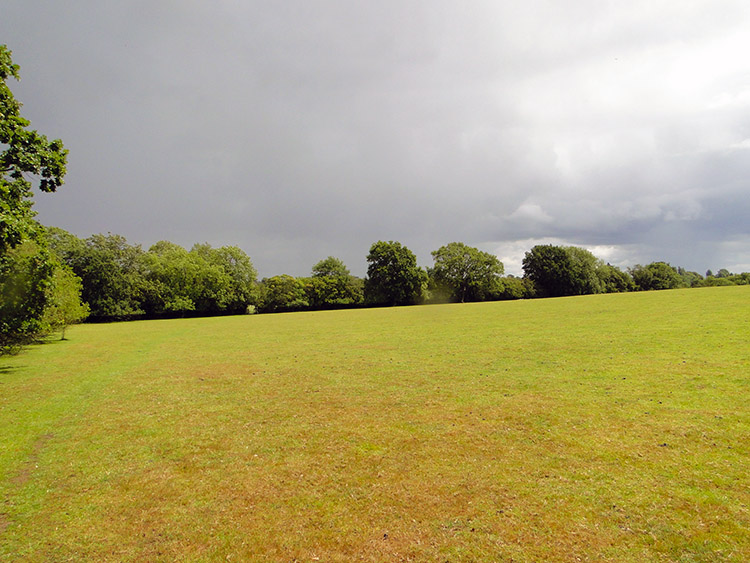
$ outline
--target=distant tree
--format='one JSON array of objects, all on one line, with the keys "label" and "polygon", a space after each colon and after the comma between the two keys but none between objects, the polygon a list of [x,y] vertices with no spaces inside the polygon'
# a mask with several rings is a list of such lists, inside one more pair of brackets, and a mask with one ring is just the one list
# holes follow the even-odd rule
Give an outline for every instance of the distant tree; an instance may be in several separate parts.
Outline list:
[{"label": "distant tree", "polygon": [[573,267],[569,255],[563,247],[551,245],[537,245],[525,254],[522,264],[525,277],[533,282],[538,296],[545,297],[554,297],[574,294],[573,275]]},{"label": "distant tree", "polygon": [[260,290],[259,311],[265,313],[269,313],[289,311],[297,311],[309,307],[303,281],[286,274],[276,276],[262,280]]},{"label": "distant tree", "polygon": [[615,293],[632,291],[635,287],[631,276],[627,273],[616,267],[609,264],[601,264],[596,269],[596,273],[599,279],[603,293]]},{"label": "distant tree", "polygon": [[512,276],[506,276],[499,279],[496,287],[490,295],[490,299],[497,300],[509,300],[524,299],[534,297],[534,287],[531,280]]},{"label": "distant tree", "polygon": [[642,291],[652,290],[671,289],[683,287],[683,281],[676,269],[667,263],[663,262],[653,262],[645,266],[637,265],[630,269],[630,273],[633,279],[636,289]]},{"label": "distant tree", "polygon": [[720,278],[727,278],[733,275],[728,270],[724,268],[721,269],[719,269],[715,276],[715,277]]},{"label": "distant tree", "polygon": [[199,282],[199,272],[200,268],[197,257],[182,247],[169,241],[160,241],[151,246],[143,258],[143,273],[144,279],[142,304],[146,313],[152,316],[177,313],[182,314],[196,310],[196,299],[202,289]]},{"label": "distant tree", "polygon": [[572,285],[574,289],[574,295],[581,295],[601,293],[604,291],[598,271],[606,265],[601,260],[597,258],[589,251],[583,248],[572,246],[563,247],[570,256],[574,276],[572,281]]},{"label": "distant tree", "polygon": [[705,278],[698,283],[695,287],[708,287],[725,286],[729,286],[736,285],[732,278],[720,278],[715,276],[711,276]]},{"label": "distant tree", "polygon": [[310,307],[320,309],[355,306],[363,303],[363,280],[351,275],[348,269],[340,259],[329,256],[312,267],[312,277],[301,280],[305,286],[307,297]]},{"label": "distant tree", "polygon": [[312,269],[312,277],[346,277],[350,275],[349,270],[341,260],[330,255],[329,257],[316,263]]},{"label": "distant tree", "polygon": [[698,287],[703,280],[703,276],[696,272],[692,271],[688,271],[682,267],[678,267],[677,271],[682,280],[682,285],[685,287]]},{"label": "distant tree", "polygon": [[426,272],[417,266],[415,255],[407,248],[398,242],[391,241],[387,242],[379,241],[371,246],[367,259],[369,264],[365,284],[365,300],[369,303],[379,305],[411,305],[420,302],[427,283],[427,277]]},{"label": "distant tree", "polygon": [[503,265],[496,256],[459,242],[452,242],[432,252],[434,266],[430,273],[437,287],[444,287],[450,293],[452,300],[460,302],[485,300],[489,298],[493,291],[498,290],[498,281],[504,270]]},{"label": "distant tree", "polygon": [[144,314],[144,305],[146,286],[144,253],[139,245],[134,246],[127,243],[123,236],[110,234],[106,235],[98,234],[82,240],[60,229],[49,229],[50,245],[64,265],[69,266],[82,281],[82,300],[89,305],[92,317],[100,319],[112,319],[125,318]]},{"label": "distant tree", "polygon": [[200,290],[195,297],[197,310],[206,313],[231,312],[244,312],[248,306],[254,303],[256,296],[255,281],[257,274],[249,258],[243,251],[236,247],[223,247],[216,249],[205,243],[194,245],[190,252],[198,268],[198,286]]},{"label": "distant tree", "polygon": [[602,264],[596,257],[587,250],[577,247],[566,247],[550,245],[537,245],[526,253],[522,263],[525,277],[533,281],[538,296],[549,297],[598,293],[602,291],[601,281],[597,273]]},{"label": "distant tree", "polygon": [[244,312],[257,302],[257,272],[249,256],[237,246],[224,246],[216,249],[216,262],[220,265],[231,280],[228,297],[226,301],[226,310],[237,313]]},{"label": "distant tree", "polygon": [[52,330],[62,330],[61,339],[65,341],[65,333],[67,326],[83,321],[89,315],[89,306],[81,301],[82,284],[80,278],[74,274],[68,266],[59,266],[54,272],[48,305],[44,313],[44,320]]},{"label": "distant tree", "polygon": [[524,277],[533,282],[536,295],[542,297],[593,294],[597,293],[627,291],[633,286],[627,274],[595,257],[591,252],[583,248],[572,246],[538,245],[526,253],[523,261]]}]

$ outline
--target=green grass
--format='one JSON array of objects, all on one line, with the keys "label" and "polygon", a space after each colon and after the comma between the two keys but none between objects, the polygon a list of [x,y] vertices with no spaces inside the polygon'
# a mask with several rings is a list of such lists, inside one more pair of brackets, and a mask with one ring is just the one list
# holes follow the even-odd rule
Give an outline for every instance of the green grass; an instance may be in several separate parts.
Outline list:
[{"label": "green grass", "polygon": [[74,326],[67,341],[52,341],[0,360],[0,560],[93,561],[750,561],[750,287],[725,287],[527,301]]}]

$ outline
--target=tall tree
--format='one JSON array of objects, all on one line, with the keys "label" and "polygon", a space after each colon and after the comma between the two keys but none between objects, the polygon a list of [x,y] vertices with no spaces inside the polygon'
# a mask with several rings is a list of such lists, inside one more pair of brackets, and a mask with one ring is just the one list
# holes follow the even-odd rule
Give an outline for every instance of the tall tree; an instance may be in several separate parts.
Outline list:
[{"label": "tall tree", "polygon": [[602,282],[597,272],[603,265],[591,252],[583,248],[571,246],[537,245],[525,254],[523,261],[524,276],[533,281],[539,296],[550,297],[599,293],[603,291]]},{"label": "tall tree", "polygon": [[426,272],[417,266],[416,257],[409,249],[398,242],[391,241],[387,242],[379,241],[371,246],[367,259],[369,264],[365,284],[365,300],[371,304],[382,305],[410,305],[420,302],[428,279]]},{"label": "tall tree", "polygon": [[125,318],[144,314],[143,306],[145,285],[144,268],[144,253],[140,245],[130,245],[123,236],[110,234],[106,235],[96,234],[84,240],[77,240],[71,235],[62,235],[59,230],[54,230],[50,243],[61,258],[81,279],[83,284],[82,298],[90,306],[91,316],[101,319]]},{"label": "tall tree", "polygon": [[[67,153],[60,140],[49,141],[45,136],[29,128],[30,122],[19,114],[21,106],[6,83],[11,78],[20,79],[19,66],[13,63],[11,51],[4,45],[0,45],[0,293],[3,299],[0,303],[0,348],[6,347],[3,342],[13,346],[37,335],[45,325],[42,317],[49,295],[47,291],[55,268],[51,254],[46,250],[41,226],[34,220],[32,183],[27,176],[35,177],[42,192],[54,192],[64,181]],[[17,253],[12,252],[22,245],[26,246]]]},{"label": "tall tree", "polygon": [[312,267],[312,277],[303,280],[306,288],[307,297],[309,304],[312,308],[321,309],[352,306],[361,304],[363,300],[363,283],[361,279],[351,275],[349,270],[340,259],[330,256],[316,264]]},{"label": "tall tree", "polygon": [[432,252],[435,265],[430,272],[436,284],[445,287],[450,293],[453,300],[462,302],[482,300],[487,299],[492,292],[499,289],[498,282],[504,271],[503,265],[496,256],[459,242],[452,242]]},{"label": "tall tree", "polygon": [[573,267],[569,255],[563,247],[551,245],[537,245],[525,254],[522,264],[524,276],[533,282],[538,295],[544,297],[553,297],[573,294],[574,290],[572,281],[573,277]]},{"label": "tall tree", "polygon": [[44,192],[54,192],[62,184],[66,169],[67,151],[60,140],[49,141],[45,136],[28,128],[31,123],[20,115],[21,104],[16,100],[6,82],[10,78],[20,79],[19,66],[12,62],[12,52],[4,45],[0,45],[0,146],[4,149],[0,154],[0,258],[24,240],[32,237],[39,227],[34,220],[32,184],[25,175],[37,176],[39,183],[39,189]]},{"label": "tall tree", "polygon": [[245,312],[248,306],[254,304],[256,300],[256,283],[257,273],[250,259],[245,252],[235,246],[227,246],[213,249],[208,243],[194,245],[189,254],[200,258],[202,279],[204,295],[199,297],[197,303],[203,303],[202,309],[206,312],[229,312],[238,313]]}]

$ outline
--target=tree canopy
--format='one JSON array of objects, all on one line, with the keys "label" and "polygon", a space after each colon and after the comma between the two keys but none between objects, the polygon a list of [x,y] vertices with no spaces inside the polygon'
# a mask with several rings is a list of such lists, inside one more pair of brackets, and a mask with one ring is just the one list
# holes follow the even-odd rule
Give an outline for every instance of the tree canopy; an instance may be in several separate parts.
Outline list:
[{"label": "tree canopy", "polygon": [[53,278],[58,267],[46,247],[43,228],[34,220],[32,182],[28,177],[34,177],[42,192],[54,192],[62,184],[66,169],[67,151],[60,140],[49,141],[45,136],[29,128],[30,122],[20,115],[21,103],[17,101],[7,83],[10,78],[20,80],[19,68],[12,60],[12,53],[5,44],[0,47],[0,352],[11,350],[14,346],[37,337],[52,327],[45,317],[45,310],[52,305]]},{"label": "tree canopy", "polygon": [[633,267],[630,272],[637,290],[649,290],[672,289],[683,286],[683,280],[677,270],[667,263],[663,262],[653,262],[645,266],[639,264]]},{"label": "tree canopy", "polygon": [[145,251],[138,245],[131,245],[120,235],[95,235],[83,240],[60,229],[50,228],[49,233],[50,245],[62,262],[70,267],[83,281],[83,299],[91,307],[91,316],[100,321],[138,316],[171,316],[189,314],[210,314],[243,313],[257,301],[256,271],[249,257],[240,248],[231,246],[214,248],[207,244],[196,244],[190,251],[170,241],[159,241]]},{"label": "tree canopy", "polygon": [[312,277],[345,277],[350,275],[350,271],[341,260],[332,256],[330,256],[315,264],[312,269]]},{"label": "tree canopy", "polygon": [[12,52],[4,45],[0,45],[0,147],[5,147],[0,154],[0,257],[23,241],[33,236],[37,228],[32,209],[32,183],[27,178],[27,174],[39,178],[39,189],[44,192],[54,192],[62,184],[66,169],[67,151],[60,140],[49,141],[45,136],[29,128],[30,122],[19,114],[21,106],[6,83],[9,78],[20,79],[19,67],[12,62]]},{"label": "tree canopy", "polygon": [[417,266],[416,256],[407,248],[400,243],[392,241],[387,242],[379,241],[372,245],[367,257],[368,264],[367,277],[365,283],[365,300],[369,303],[377,305],[411,305],[420,302],[427,280],[426,272]]},{"label": "tree canopy", "polygon": [[538,296],[549,297],[592,294],[597,293],[627,291],[632,287],[632,281],[628,275],[615,267],[604,263],[589,251],[579,247],[571,246],[537,245],[525,254],[523,261],[524,276],[533,282]]},{"label": "tree canopy", "polygon": [[498,281],[504,270],[503,265],[496,256],[459,242],[452,242],[432,252],[434,267],[430,273],[436,284],[443,287],[449,291],[453,300],[461,302],[483,300],[499,289]]}]

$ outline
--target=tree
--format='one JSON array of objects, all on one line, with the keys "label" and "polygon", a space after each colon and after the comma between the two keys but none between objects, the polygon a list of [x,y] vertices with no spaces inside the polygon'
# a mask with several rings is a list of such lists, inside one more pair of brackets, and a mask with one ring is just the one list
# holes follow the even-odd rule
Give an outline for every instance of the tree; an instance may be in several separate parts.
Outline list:
[{"label": "tree", "polygon": [[663,262],[653,262],[645,266],[639,264],[630,269],[630,273],[632,277],[637,290],[644,291],[650,290],[673,289],[683,286],[683,281],[676,269],[667,263]]},{"label": "tree", "polygon": [[538,295],[544,297],[550,297],[599,293],[603,291],[602,281],[598,272],[603,267],[603,262],[595,257],[590,251],[579,247],[569,246],[565,247],[550,245],[537,245],[525,254],[523,261],[524,276],[533,281]]},{"label": "tree", "polygon": [[634,287],[632,277],[627,273],[616,267],[609,264],[602,264],[595,270],[601,285],[602,292],[607,293],[615,293],[632,291]]},{"label": "tree", "polygon": [[30,174],[39,178],[39,189],[44,192],[54,192],[62,184],[66,169],[67,151],[60,140],[47,141],[47,137],[27,128],[31,123],[20,115],[21,104],[16,101],[6,82],[10,77],[20,80],[19,67],[12,62],[12,52],[4,45],[0,45],[0,146],[5,148],[0,154],[0,258],[23,241],[31,238],[38,229],[32,209],[32,184],[25,175]]},{"label": "tree", "polygon": [[603,289],[600,278],[597,271],[604,266],[603,262],[586,249],[574,246],[568,246],[564,248],[570,257],[573,273],[572,288],[573,286],[573,295],[582,295],[602,293]]},{"label": "tree", "polygon": [[534,296],[534,291],[533,282],[527,278],[519,278],[509,275],[499,279],[497,286],[490,295],[491,300],[510,300],[530,298]]},{"label": "tree", "polygon": [[66,327],[84,320],[89,315],[89,306],[81,301],[82,282],[68,266],[58,266],[53,275],[49,302],[44,314],[44,320],[52,330],[62,330],[61,340],[65,340]]},{"label": "tree", "polygon": [[484,300],[497,288],[498,281],[504,270],[503,265],[496,256],[458,242],[452,242],[432,252],[435,265],[430,272],[437,286],[446,288],[450,293],[453,300],[462,302]]},{"label": "tree", "polygon": [[329,257],[316,263],[312,269],[312,277],[346,277],[350,275],[349,270],[341,260],[330,255]]},{"label": "tree", "polygon": [[198,282],[198,273],[199,267],[195,259],[185,248],[168,241],[159,241],[150,247],[143,257],[143,273],[145,281],[143,295],[142,306],[146,313],[153,316],[180,314],[196,310],[196,296],[200,289]]},{"label": "tree", "polygon": [[194,257],[197,267],[199,293],[194,297],[198,311],[208,313],[245,312],[248,306],[255,302],[256,294],[255,285],[257,274],[248,256],[239,247],[222,247],[214,250],[208,243],[194,245],[190,252],[191,257]]},{"label": "tree", "polygon": [[112,319],[132,317],[145,314],[143,306],[146,287],[144,252],[139,245],[129,245],[123,236],[110,234],[106,235],[96,234],[83,241],[59,229],[50,229],[50,245],[62,262],[70,267],[76,275],[80,277],[83,285],[82,298],[89,305],[92,317],[103,319]]},{"label": "tree", "polygon": [[55,265],[47,249],[32,241],[26,241],[7,252],[3,258],[0,270],[0,353],[12,352],[21,345],[32,340],[46,332],[48,328],[44,321],[44,313],[47,306]]},{"label": "tree", "polygon": [[309,306],[306,296],[304,283],[300,280],[289,275],[284,274],[265,279],[261,282],[261,295],[259,303],[259,311],[267,313],[290,311],[294,311],[306,308]]},{"label": "tree", "polygon": [[0,45],[0,293],[3,299],[0,303],[0,350],[7,350],[38,335],[44,328],[43,314],[48,296],[47,291],[54,268],[51,254],[46,250],[42,227],[34,220],[32,184],[27,175],[36,176],[42,192],[54,192],[63,183],[67,153],[60,140],[48,141],[45,136],[29,129],[30,122],[20,115],[21,104],[16,100],[6,82],[9,78],[20,79],[19,67],[12,62],[12,52],[4,45]]},{"label": "tree", "polygon": [[312,277],[300,280],[305,284],[307,297],[310,307],[318,309],[353,306],[361,304],[363,300],[363,283],[361,279],[351,275],[348,269],[340,259],[331,256],[315,264],[312,269]]},{"label": "tree", "polygon": [[422,298],[423,292],[427,282],[427,273],[417,266],[415,256],[409,249],[397,242],[391,241],[387,242],[379,241],[371,246],[367,259],[369,264],[365,284],[365,300],[371,304],[380,305],[411,305],[419,302]]},{"label": "tree", "polygon": [[682,285],[686,287],[697,287],[701,285],[703,278],[698,272],[688,271],[682,267],[678,267],[677,270],[678,273],[682,279]]},{"label": "tree", "polygon": [[226,308],[227,312],[242,313],[257,302],[257,272],[249,256],[237,246],[225,246],[215,250],[216,261],[231,279],[229,296],[226,301]]}]

